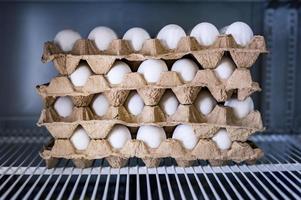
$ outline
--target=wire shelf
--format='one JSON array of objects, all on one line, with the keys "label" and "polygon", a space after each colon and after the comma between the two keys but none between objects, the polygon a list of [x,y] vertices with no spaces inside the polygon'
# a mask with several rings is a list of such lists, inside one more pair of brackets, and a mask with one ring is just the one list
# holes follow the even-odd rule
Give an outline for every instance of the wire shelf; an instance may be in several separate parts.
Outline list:
[{"label": "wire shelf", "polygon": [[165,159],[158,168],[146,168],[140,160],[135,158],[130,159],[128,166],[120,169],[110,168],[105,160],[97,160],[91,168],[82,169],[74,168],[70,161],[61,160],[55,169],[47,169],[38,152],[47,139],[43,137],[0,137],[0,199],[97,199],[101,198],[106,199],[213,199],[301,199],[301,136],[267,135],[263,136],[257,135],[251,139],[265,151],[265,156],[254,165],[234,164],[219,167],[211,166],[206,162],[200,160],[195,166],[184,168],[175,166],[174,159]]}]

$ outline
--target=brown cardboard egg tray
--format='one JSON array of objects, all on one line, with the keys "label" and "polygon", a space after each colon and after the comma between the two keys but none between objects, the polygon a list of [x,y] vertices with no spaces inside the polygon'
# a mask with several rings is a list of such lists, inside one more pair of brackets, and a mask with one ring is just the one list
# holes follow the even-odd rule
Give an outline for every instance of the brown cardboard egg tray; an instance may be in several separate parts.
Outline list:
[{"label": "brown cardboard egg tray", "polygon": [[159,106],[152,107],[150,106],[145,106],[142,113],[138,116],[134,116],[128,113],[124,107],[111,107],[105,116],[101,118],[94,114],[89,107],[75,107],[73,112],[69,117],[63,118],[58,116],[53,108],[44,109],[41,114],[38,124],[40,126],[45,126],[54,138],[67,139],[71,137],[76,128],[83,127],[91,139],[102,139],[107,137],[114,125],[118,124],[122,124],[130,128],[136,128],[142,125],[151,125],[163,127],[168,130],[173,129],[176,125],[183,124],[188,124],[192,126],[197,137],[202,138],[212,138],[216,132],[221,128],[226,128],[232,141],[246,141],[249,136],[255,132],[264,130],[260,113],[257,110],[252,112],[242,119],[236,119],[231,108],[229,108],[217,105],[209,115],[205,117],[200,114],[193,105],[180,105],[174,115],[170,116],[166,116],[160,108]]},{"label": "brown cardboard egg tray", "polygon": [[210,163],[219,165],[229,161],[233,161],[237,163],[244,162],[253,162],[263,156],[263,152],[252,143],[248,141],[246,142],[240,142],[234,141],[229,150],[220,150],[212,140],[200,139],[195,147],[191,150],[185,149],[178,140],[168,138],[160,144],[159,148],[150,148],[142,141],[133,139],[128,141],[121,149],[113,149],[106,139],[91,140],[86,150],[76,150],[68,139],[57,139],[49,143],[40,153],[41,157],[46,160],[46,163],[49,168],[54,167],[59,158],[72,159],[76,167],[84,168],[92,166],[94,160],[106,158],[111,167],[117,168],[125,166],[129,158],[136,157],[142,159],[147,167],[158,167],[162,158],[170,157],[175,159],[178,165],[179,166],[184,167],[191,166],[195,160],[208,160]]},{"label": "brown cardboard egg tray", "polygon": [[224,81],[219,80],[213,70],[199,70],[194,78],[191,82],[185,83],[181,80],[177,72],[170,71],[162,73],[158,82],[154,84],[148,84],[140,73],[137,72],[125,74],[123,82],[117,85],[110,85],[104,75],[93,75],[89,77],[85,85],[81,87],[75,87],[71,82],[69,78],[65,76],[59,76],[54,78],[47,84],[37,86],[38,93],[45,98],[49,96],[87,96],[93,94],[104,92],[112,106],[120,106],[125,100],[131,89],[132,90],[137,90],[146,105],[157,105],[159,101],[166,89],[171,89],[175,94],[181,104],[192,104],[202,87],[207,88],[215,99],[220,102],[229,99],[233,93],[236,93],[239,100],[243,100],[254,92],[261,90],[258,83],[253,81],[249,70],[245,69],[236,69],[228,79]]},{"label": "brown cardboard egg tray", "polygon": [[80,61],[85,60],[95,74],[106,74],[116,60],[123,59],[131,61],[141,61],[152,58],[154,59],[175,60],[187,55],[192,55],[204,69],[210,69],[215,68],[225,52],[229,52],[233,60],[238,68],[248,68],[252,66],[257,59],[260,53],[267,52],[264,38],[261,36],[254,36],[253,38],[247,46],[243,47],[237,44],[231,35],[220,35],[213,45],[207,47],[199,45],[196,39],[188,36],[181,39],[178,44],[177,48],[174,50],[170,50],[165,48],[158,39],[150,39],[144,42],[142,49],[138,52],[134,52],[128,40],[120,40],[122,39],[113,40],[106,51],[99,51],[93,41],[86,39],[81,39],[76,42],[71,52],[65,53],[53,42],[46,42],[44,45],[44,49],[42,59],[43,62],[48,62],[53,61],[55,66],[61,75],[70,75],[77,67]]},{"label": "brown cardboard egg tray", "polygon": [[161,123],[169,125],[172,125],[172,123],[202,123],[236,126],[257,129],[262,130],[262,123],[261,116],[259,111],[253,111],[245,117],[241,119],[236,118],[231,107],[227,107],[220,105],[216,105],[212,112],[207,115],[206,116],[199,112],[194,105],[182,105],[180,104],[174,114],[169,116],[164,112],[160,106],[145,106],[140,114],[136,115],[136,116],[132,114],[123,106],[116,107],[112,106],[109,107],[107,112],[102,116],[96,115],[90,107],[75,107],[70,115],[66,117],[59,116],[53,107],[48,107],[43,109],[39,120],[39,124],[58,122],[72,122],[79,121],[102,120],[118,120],[122,121],[126,123],[134,124],[147,123]]}]

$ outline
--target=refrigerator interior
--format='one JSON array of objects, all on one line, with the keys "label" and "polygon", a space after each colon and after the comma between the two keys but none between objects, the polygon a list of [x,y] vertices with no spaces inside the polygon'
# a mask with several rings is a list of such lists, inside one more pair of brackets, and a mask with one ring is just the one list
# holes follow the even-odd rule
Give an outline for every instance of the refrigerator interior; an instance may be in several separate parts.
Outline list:
[{"label": "refrigerator interior", "polygon": [[[301,74],[301,33],[300,4],[296,1],[274,1],[270,3],[264,0],[212,1],[199,0],[159,1],[136,1],[118,0],[114,1],[96,0],[87,1],[77,0],[54,1],[49,0],[41,1],[22,0],[4,1],[0,0],[0,38],[1,44],[0,57],[0,199],[7,199],[48,199],[52,198],[65,199],[105,198],[112,199],[138,199],[142,198],[155,199],[266,199],[300,198],[301,194],[301,108],[300,100]],[[263,91],[252,95],[256,109],[261,111],[266,131],[252,136],[252,140],[265,151],[265,156],[254,165],[234,164],[219,167],[211,166],[206,162],[198,161],[195,166],[184,168],[176,166],[173,159],[165,159],[158,168],[146,168],[138,158],[130,159],[128,166],[118,169],[111,168],[105,160],[97,160],[91,168],[82,169],[74,168],[71,161],[61,160],[56,168],[50,169],[45,168],[45,164],[39,156],[39,151],[50,137],[45,128],[35,127],[42,107],[42,102],[36,91],[35,86],[47,82],[58,73],[52,63],[42,64],[41,59],[44,42],[52,39],[59,30],[66,28],[71,28],[79,32],[85,38],[94,27],[100,25],[109,26],[121,37],[125,31],[132,27],[137,26],[145,28],[153,38],[165,24],[174,23],[180,25],[188,32],[199,22],[208,21],[220,28],[237,20],[247,22],[256,34],[265,36],[269,53],[260,56],[251,70],[255,80],[261,85]]]}]

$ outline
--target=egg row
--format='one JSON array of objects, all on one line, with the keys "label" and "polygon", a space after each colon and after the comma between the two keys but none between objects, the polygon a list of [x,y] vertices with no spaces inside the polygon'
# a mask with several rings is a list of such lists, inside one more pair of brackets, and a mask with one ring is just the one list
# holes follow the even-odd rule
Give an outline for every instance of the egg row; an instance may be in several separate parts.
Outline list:
[{"label": "egg row", "polygon": [[74,108],[72,114],[67,117],[59,117],[56,111],[52,108],[43,109],[39,120],[38,124],[44,126],[52,123],[56,124],[63,123],[72,123],[69,125],[73,127],[73,123],[86,122],[93,122],[112,124],[119,123],[135,127],[141,124],[156,124],[159,126],[172,126],[183,123],[188,123],[197,126],[211,126],[213,125],[223,127],[230,127],[258,131],[263,129],[260,113],[257,111],[253,111],[243,118],[239,119],[234,116],[233,109],[217,105],[210,114],[205,116],[198,112],[194,105],[180,105],[174,114],[169,116],[165,114],[159,106],[148,106],[144,107],[141,113],[135,116],[129,113],[123,106],[119,107],[110,107],[106,114],[101,117],[97,116],[89,107],[84,107]]},{"label": "egg row", "polygon": [[95,50],[94,44],[90,41],[80,40],[76,42],[75,48],[71,53],[73,54],[61,54],[60,51],[55,44],[49,42],[45,43],[42,59],[43,62],[48,62],[53,61],[54,65],[61,75],[70,75],[75,69],[81,60],[88,63],[95,74],[102,74],[107,73],[115,61],[120,59],[125,60],[129,63],[135,64],[148,59],[162,59],[170,62],[187,57],[193,58],[205,69],[213,69],[216,67],[223,55],[230,55],[238,68],[250,68],[256,61],[260,53],[266,52],[265,47],[265,43],[263,37],[259,36],[255,36],[248,48],[241,49],[230,47],[232,43],[231,37],[227,37],[223,36],[218,38],[217,44],[216,44],[209,49],[201,49],[195,46],[196,41],[192,38],[183,38],[179,44],[179,48],[174,51],[170,52],[164,49],[158,40],[151,40],[147,41],[141,53],[132,53],[129,49],[126,41],[113,41],[108,52],[101,54]]},{"label": "egg row", "polygon": [[[121,149],[125,145],[128,140],[134,139],[143,141],[149,148],[158,148],[162,141],[166,140],[166,134],[163,128],[161,127],[149,125],[143,125],[139,127],[136,137],[132,139],[132,135],[127,127],[123,125],[115,125],[111,130],[109,134],[106,139],[114,149]],[[192,150],[198,142],[198,139],[192,127],[188,125],[178,125],[175,129],[172,134],[172,139],[178,140],[186,150],[187,149]],[[85,150],[88,146],[91,139],[83,128],[77,128],[74,132],[70,139],[76,150]],[[228,133],[226,129],[220,129],[213,135],[212,139],[217,145],[221,150],[226,150],[230,148],[232,142]]]},{"label": "egg row", "polygon": [[[73,141],[69,140],[56,139],[53,143],[49,144],[41,153],[41,155],[44,159],[61,158],[73,159],[78,161],[87,162],[90,160],[106,158],[109,163],[112,167],[121,167],[126,163],[126,159],[133,157],[143,158],[142,159],[148,167],[157,167],[160,161],[159,158],[170,157],[176,159],[178,165],[183,166],[190,166],[195,159],[214,161],[224,161],[233,160],[234,162],[251,161],[257,159],[263,155],[262,151],[255,146],[250,142],[239,142],[235,141],[231,143],[230,147],[225,141],[224,137],[227,138],[227,133],[222,129],[217,131],[215,140],[196,139],[198,140],[192,149],[186,148],[185,145],[191,145],[192,140],[187,142],[187,139],[182,139],[181,134],[176,136],[175,132],[173,138],[164,138],[164,136],[157,136],[157,133],[154,139],[148,135],[148,131],[152,129],[152,127],[141,127],[138,140],[138,135],[134,138],[124,136],[123,134],[119,135],[122,129],[119,126],[119,130],[112,133],[110,140],[106,139],[98,140],[92,140],[88,138],[84,139],[84,133],[78,134],[81,130],[77,130],[77,137],[74,137]],[[153,149],[150,146],[154,140],[159,140],[160,145]],[[118,142],[113,137],[116,135],[120,136]],[[121,137],[125,142],[123,145],[119,143]],[[229,149],[222,149],[224,144]],[[114,148],[113,145],[116,145],[122,148]],[[156,133],[160,132],[160,130],[152,130]],[[186,127],[179,127],[179,129],[188,128]],[[82,148],[84,150],[79,150],[78,148]]]},{"label": "egg row", "polygon": [[[166,64],[163,60],[149,59],[142,62],[138,68],[137,73],[141,74],[144,78],[147,83],[155,83],[159,81],[162,73],[169,71]],[[170,71],[173,71],[177,73],[182,82],[186,83],[192,81],[195,77],[198,70],[200,70],[198,65],[191,59],[186,58],[182,58],[174,62],[172,66]],[[105,75],[107,82],[112,85],[116,85],[121,84],[124,80],[124,75],[132,72],[132,70],[128,64],[124,62],[120,61],[115,61],[111,68]],[[69,77],[72,84],[77,87],[84,86],[90,76],[94,74],[89,65],[85,62],[81,62],[75,70],[75,71],[70,74]],[[218,64],[217,67],[213,70],[216,76],[219,80],[224,81],[228,79],[232,74],[236,68],[235,64],[231,59],[227,57],[223,57]]]},{"label": "egg row", "polygon": [[[238,45],[245,46],[251,41],[254,35],[252,29],[246,23],[242,22],[235,22],[230,25],[223,28],[219,31],[213,24],[204,22],[195,26],[191,31],[190,36],[195,37],[199,44],[203,46],[209,46],[213,44],[217,39],[220,34],[232,35],[235,41]],[[163,27],[158,33],[156,38],[160,40],[165,47],[169,49],[175,49],[177,46],[181,38],[186,37],[185,31],[179,26],[175,24],[170,24]],[[111,28],[100,26],[93,29],[88,35],[88,39],[93,40],[100,51],[103,51],[107,49],[112,41],[118,39],[117,35]],[[71,51],[76,41],[82,38],[80,34],[72,30],[63,30],[57,33],[54,39],[54,43],[58,45],[63,52],[67,52]],[[129,41],[132,48],[136,51],[142,50],[143,43],[147,40],[151,38],[147,31],[142,28],[136,27],[130,29],[124,34],[123,39]]]},{"label": "egg row", "polygon": [[[254,110],[254,105],[253,101],[250,96],[245,99],[241,101],[235,98],[231,98],[224,103],[224,106],[232,108],[234,114],[237,119],[242,119]],[[216,100],[212,96],[208,91],[204,90],[204,91],[199,92],[194,102],[196,109],[204,116],[205,116],[212,112],[212,111],[217,104]],[[166,91],[162,97],[159,103],[159,105],[165,114],[169,116],[175,114],[177,110],[180,103],[175,95],[170,91]],[[136,116],[142,113],[143,109],[145,105],[143,100],[137,92],[131,92],[123,105],[130,114]],[[72,99],[67,96],[62,97],[58,97],[54,103],[54,108],[59,116],[65,118],[71,115],[73,111],[74,105]],[[93,111],[97,116],[101,117],[105,115],[108,111],[110,106],[110,102],[104,94],[99,94],[93,99],[91,103],[91,107]]]},{"label": "egg row", "polygon": [[[159,100],[165,90],[170,88],[177,96],[182,104],[188,104],[189,101],[193,101],[193,99],[187,99],[188,97],[195,98],[195,96],[190,96],[197,94],[201,88],[208,88],[211,93],[217,101],[224,101],[230,97],[235,91],[240,101],[242,100],[254,92],[261,90],[257,82],[252,81],[250,70],[236,69],[227,80],[219,80],[216,75],[212,70],[198,70],[193,80],[186,83],[181,80],[177,72],[170,71],[161,73],[160,76],[159,81],[155,83],[147,83],[145,80],[143,75],[137,72],[124,74],[123,81],[118,85],[108,83],[106,76],[100,75],[90,75],[84,86],[74,86],[69,78],[64,76],[59,76],[54,78],[47,84],[37,86],[37,90],[42,97],[55,96],[62,96],[66,95],[73,96],[86,96],[98,93],[103,92],[115,98],[115,94],[121,98],[122,93],[126,95],[132,90],[137,90],[148,105],[154,105],[154,100]],[[114,99],[110,99],[113,105],[117,106]],[[159,99],[154,99],[154,97],[159,98]]]},{"label": "egg row", "polygon": [[263,152],[252,143],[248,141],[243,143],[239,142],[233,142],[230,149],[226,150],[220,150],[214,141],[210,140],[204,140],[200,139],[194,149],[190,150],[183,148],[179,140],[173,139],[167,139],[163,141],[158,148],[150,148],[141,140],[137,140],[133,139],[128,141],[122,149],[113,149],[107,140],[91,140],[86,150],[76,150],[73,144],[68,140],[62,140],[58,139],[45,146],[40,154],[45,161],[48,168],[54,168],[59,158],[71,159],[76,167],[81,168],[91,167],[94,160],[105,158],[111,167],[118,168],[125,166],[130,158],[134,157],[141,158],[147,167],[158,167],[162,159],[163,158],[167,157],[175,159],[178,166],[184,167],[188,167],[193,165],[196,160],[207,160],[212,165],[221,165],[229,163],[231,161],[238,163],[244,162],[249,163],[254,163],[255,160],[263,156]]},{"label": "egg row", "polygon": [[55,111],[50,108],[43,110],[37,125],[40,126],[45,126],[50,133],[55,138],[70,138],[74,130],[79,126],[83,127],[87,132],[91,138],[98,139],[105,138],[115,124],[119,124],[127,126],[131,129],[135,129],[142,125],[153,125],[167,128],[168,132],[176,126],[180,124],[184,124],[191,125],[197,135],[200,135],[204,138],[211,138],[214,131],[220,128],[226,128],[231,135],[232,140],[244,141],[253,133],[264,129],[259,111],[252,111],[245,117],[241,119],[236,119],[233,115],[233,111],[231,108],[227,108],[220,106],[216,106],[210,114],[206,116],[201,116],[193,105],[185,106],[181,105],[173,116],[165,116],[159,106],[152,107],[148,106],[144,108],[142,113],[137,116],[130,115],[124,107],[111,107],[107,114],[102,118],[95,116],[89,108],[75,108],[71,116],[64,118],[58,118]]}]

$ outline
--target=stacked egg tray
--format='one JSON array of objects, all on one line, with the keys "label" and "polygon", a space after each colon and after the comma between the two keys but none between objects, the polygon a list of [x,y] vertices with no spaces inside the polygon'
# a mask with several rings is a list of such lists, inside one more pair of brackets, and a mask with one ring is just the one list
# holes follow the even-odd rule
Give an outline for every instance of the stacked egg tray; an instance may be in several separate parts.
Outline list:
[{"label": "stacked egg tray", "polygon": [[[158,166],[162,158],[169,157],[174,158],[179,166],[191,166],[196,159],[207,160],[211,163],[220,165],[229,161],[240,162],[253,162],[263,155],[262,151],[247,139],[253,133],[264,130],[260,113],[254,110],[242,119],[237,119],[234,114],[232,108],[222,106],[222,103],[234,95],[240,100],[244,100],[254,92],[261,90],[258,83],[253,81],[249,69],[254,64],[260,53],[266,52],[265,42],[263,36],[255,36],[249,44],[243,47],[235,43],[232,35],[220,35],[214,44],[208,47],[200,46],[194,37],[183,37],[175,50],[166,49],[157,39],[150,39],[144,42],[141,51],[135,52],[126,40],[113,40],[106,51],[99,51],[93,41],[84,39],[76,42],[71,52],[65,54],[54,42],[45,42],[42,62],[53,62],[60,75],[52,79],[49,83],[37,86],[38,92],[43,99],[44,105],[38,124],[40,126],[45,126],[53,137],[52,141],[40,152],[48,167],[53,167],[59,158],[71,159],[76,167],[90,167],[94,160],[105,158],[112,167],[120,167],[126,164],[128,159],[132,157],[141,158],[148,167]],[[169,71],[162,73],[158,82],[149,84],[140,73],[135,72],[140,63],[147,59],[162,59],[168,64],[184,57],[188,57],[195,60],[201,67],[192,81],[184,82],[176,72]],[[163,127],[166,133],[167,139],[162,142],[158,148],[150,148],[142,141],[134,139],[140,125],[151,125]],[[170,138],[174,129],[179,124],[191,125],[199,141],[192,150],[185,149],[180,141]],[[128,127],[132,135],[132,140],[128,141],[121,149],[114,149],[106,139],[115,124],[121,124]],[[133,72],[126,74],[121,84],[113,85],[106,80],[106,74],[116,60],[121,60],[129,64]],[[205,116],[198,112],[193,103],[201,90],[208,90],[218,103],[210,114]],[[80,62],[87,62],[93,72],[84,86],[74,87],[68,77],[76,68]],[[237,67],[230,77],[225,82],[218,79],[213,70],[224,55],[231,57]],[[158,105],[160,100],[166,90],[172,90],[180,103],[175,114],[167,116]],[[123,105],[129,93],[134,90],[138,92],[145,104],[142,113],[136,116],[129,113]],[[64,118],[59,116],[53,108],[54,101],[61,96],[70,96],[75,106],[71,115]],[[105,115],[100,117],[93,112],[90,105],[93,98],[100,93],[104,93],[110,103],[110,107]],[[86,150],[76,150],[70,140],[73,133],[78,127],[82,127],[91,139]],[[212,139],[213,135],[221,128],[225,128],[229,134],[232,142],[231,148],[227,150],[220,150]]]}]

